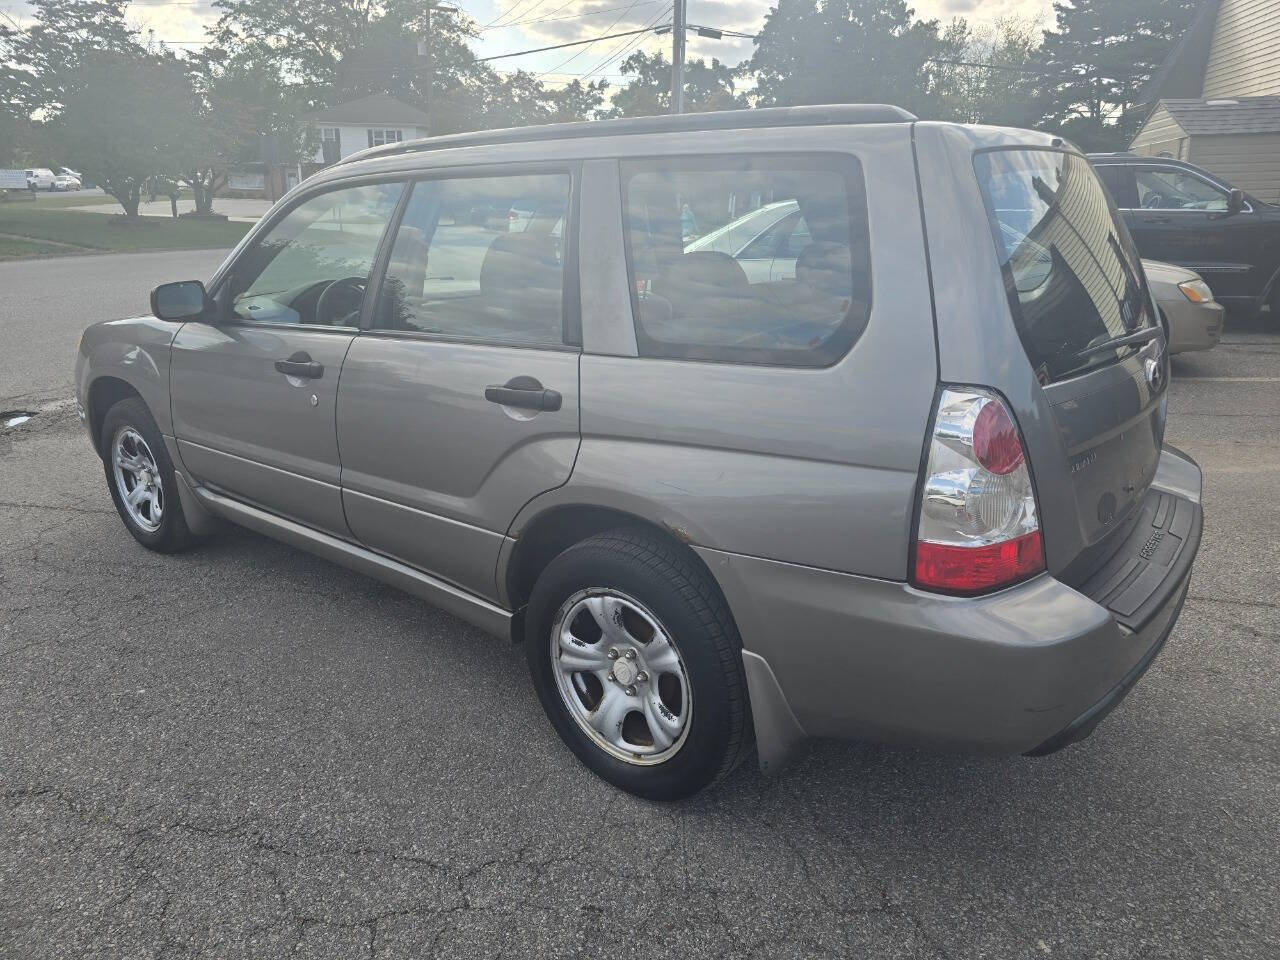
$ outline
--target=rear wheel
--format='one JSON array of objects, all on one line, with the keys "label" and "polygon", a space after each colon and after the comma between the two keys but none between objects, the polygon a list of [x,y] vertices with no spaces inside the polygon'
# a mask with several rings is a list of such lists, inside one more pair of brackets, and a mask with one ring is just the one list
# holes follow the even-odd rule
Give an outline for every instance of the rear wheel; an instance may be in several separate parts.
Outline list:
[{"label": "rear wheel", "polygon": [[180,552],[198,543],[200,539],[187,527],[177,492],[175,474],[160,432],[144,402],[140,398],[130,397],[112,405],[104,418],[100,443],[108,486],[117,510],[130,533],[147,548],[164,553]]},{"label": "rear wheel", "polygon": [[672,800],[690,796],[733,769],[750,747],[747,701],[738,634],[721,596],[704,572],[676,546],[640,529],[619,529],[585,540],[556,557],[540,575],[529,604],[525,644],[534,684],[552,725],[579,759],[604,779],[629,792],[651,799]]}]

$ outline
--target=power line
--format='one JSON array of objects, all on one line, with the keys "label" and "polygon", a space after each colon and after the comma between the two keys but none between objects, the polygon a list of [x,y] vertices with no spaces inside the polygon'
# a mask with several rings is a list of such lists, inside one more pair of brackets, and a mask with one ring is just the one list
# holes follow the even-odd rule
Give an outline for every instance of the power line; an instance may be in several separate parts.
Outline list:
[{"label": "power line", "polygon": [[[631,9],[623,5],[559,17],[546,16],[510,22],[487,28],[481,28],[482,31],[489,29],[501,29],[530,24],[558,22],[602,15],[622,9]],[[669,0],[641,0],[633,6],[644,6],[656,3],[662,3],[666,4]],[[578,1],[576,0],[569,0],[564,4],[549,12],[553,14]]]},{"label": "power line", "polygon": [[493,27],[506,17],[516,15],[515,11],[523,6],[527,7],[524,13],[528,13],[540,6],[546,0],[535,0],[533,7],[528,7],[529,0],[517,0],[513,7],[500,14],[481,28],[486,29]]},{"label": "power line", "polygon": [[[632,49],[645,40],[642,34],[626,41],[612,53],[599,62],[595,68],[584,75],[585,79],[597,74],[607,66],[629,53]],[[665,7],[645,25],[652,30],[658,21],[667,16]],[[624,73],[616,76],[626,76]]]},{"label": "power line", "polygon": [[[510,23],[502,24],[497,24],[497,21],[501,20],[505,14],[496,18],[488,24],[478,27],[478,32],[484,32],[491,29],[500,29],[514,24]],[[578,0],[567,0],[550,11],[549,15],[555,14],[566,8]],[[519,22],[533,22],[527,20]]]},{"label": "power line", "polygon": [[[619,24],[631,11],[639,2],[639,0],[631,0],[631,3],[623,9],[606,30],[611,30]],[[558,69],[563,66],[574,60],[593,46],[595,41],[585,45],[582,50],[577,51],[557,65],[554,69]],[[604,39],[606,37],[601,37],[597,40]]]}]

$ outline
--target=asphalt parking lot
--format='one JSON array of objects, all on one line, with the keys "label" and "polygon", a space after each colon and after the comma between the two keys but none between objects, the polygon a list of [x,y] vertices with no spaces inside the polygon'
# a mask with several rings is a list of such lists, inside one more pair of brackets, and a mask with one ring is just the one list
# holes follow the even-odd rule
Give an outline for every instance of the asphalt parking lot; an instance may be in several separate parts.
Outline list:
[{"label": "asphalt parking lot", "polygon": [[[1141,684],[1090,740],[1046,759],[980,758],[825,742],[777,780],[746,765],[716,789],[679,806],[643,803],[594,780],[553,735],[530,686],[522,653],[410,597],[258,535],[232,530],[187,556],[147,553],[125,533],[73,409],[57,402],[71,396],[72,350],[82,325],[144,306],[147,285],[179,266],[141,255],[0,265],[0,408],[40,407],[34,419],[0,437],[0,957],[591,957],[1109,958],[1273,958],[1280,955],[1280,531],[1280,323],[1232,321],[1218,350],[1175,360],[1168,439],[1200,460],[1205,476],[1205,537],[1188,601],[1172,640]],[[180,262],[208,274],[217,255]],[[57,291],[30,275],[57,270]]]}]

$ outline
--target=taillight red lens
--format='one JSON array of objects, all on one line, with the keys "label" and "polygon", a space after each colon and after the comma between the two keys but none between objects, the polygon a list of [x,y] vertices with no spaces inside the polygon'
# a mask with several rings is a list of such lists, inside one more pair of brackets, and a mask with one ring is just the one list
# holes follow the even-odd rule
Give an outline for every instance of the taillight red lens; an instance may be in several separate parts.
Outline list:
[{"label": "taillight red lens", "polygon": [[1039,530],[1013,539],[977,547],[959,546],[921,541],[917,543],[914,582],[918,585],[943,592],[972,593],[987,590],[1024,579],[1044,569],[1043,546]]},{"label": "taillight red lens", "polygon": [[975,457],[984,468],[991,473],[1004,476],[1010,473],[1023,462],[1024,455],[1017,431],[1003,404],[997,402],[984,405],[977,416],[973,426],[973,449]]},{"label": "taillight red lens", "polygon": [[958,594],[973,594],[1010,586],[1046,569],[1034,490],[1016,424],[1005,402],[992,391],[978,387],[946,387],[940,392],[923,475],[912,582],[920,588]]}]

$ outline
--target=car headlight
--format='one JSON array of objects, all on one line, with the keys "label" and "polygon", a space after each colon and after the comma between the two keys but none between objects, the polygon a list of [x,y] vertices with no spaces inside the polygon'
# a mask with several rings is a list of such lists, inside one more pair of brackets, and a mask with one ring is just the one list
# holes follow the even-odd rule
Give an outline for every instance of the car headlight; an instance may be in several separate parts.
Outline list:
[{"label": "car headlight", "polygon": [[1179,283],[1178,288],[1188,300],[1194,303],[1206,303],[1214,301],[1213,295],[1208,285],[1203,280],[1197,279]]}]

